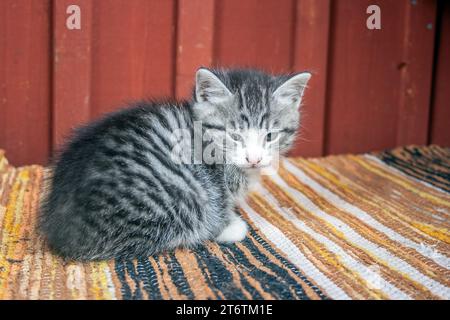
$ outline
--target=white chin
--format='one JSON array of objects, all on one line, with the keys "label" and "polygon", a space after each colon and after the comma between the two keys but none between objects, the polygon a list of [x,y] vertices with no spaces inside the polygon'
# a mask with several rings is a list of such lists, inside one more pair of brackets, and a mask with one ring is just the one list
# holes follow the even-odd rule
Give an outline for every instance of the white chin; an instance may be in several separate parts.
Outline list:
[{"label": "white chin", "polygon": [[270,167],[270,164],[262,164],[254,166],[246,164],[239,166],[244,169],[251,170],[261,169],[265,168]]}]

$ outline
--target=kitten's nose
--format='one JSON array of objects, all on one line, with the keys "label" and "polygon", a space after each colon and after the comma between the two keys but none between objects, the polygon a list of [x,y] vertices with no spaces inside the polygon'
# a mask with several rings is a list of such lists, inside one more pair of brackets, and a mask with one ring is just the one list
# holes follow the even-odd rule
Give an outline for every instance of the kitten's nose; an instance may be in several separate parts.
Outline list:
[{"label": "kitten's nose", "polygon": [[260,155],[248,155],[247,153],[246,158],[246,160],[249,164],[256,165],[260,163],[262,159],[262,156]]}]

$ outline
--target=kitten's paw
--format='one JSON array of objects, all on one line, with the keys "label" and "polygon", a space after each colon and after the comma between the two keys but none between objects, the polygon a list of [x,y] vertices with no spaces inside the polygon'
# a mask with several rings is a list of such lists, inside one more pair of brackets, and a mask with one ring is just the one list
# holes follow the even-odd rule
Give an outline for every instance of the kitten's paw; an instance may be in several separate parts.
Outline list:
[{"label": "kitten's paw", "polygon": [[225,228],[222,232],[216,239],[216,241],[221,242],[235,242],[242,241],[245,237],[248,230],[248,228],[246,222],[240,218],[241,217],[235,216],[231,221],[229,225],[225,227]]}]

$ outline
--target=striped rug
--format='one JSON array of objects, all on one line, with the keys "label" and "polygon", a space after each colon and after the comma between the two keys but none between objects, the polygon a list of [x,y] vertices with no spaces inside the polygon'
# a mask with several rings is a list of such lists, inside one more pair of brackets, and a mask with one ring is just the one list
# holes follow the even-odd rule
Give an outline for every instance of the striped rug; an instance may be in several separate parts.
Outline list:
[{"label": "striped rug", "polygon": [[250,226],[250,233],[243,242],[233,245],[205,244],[192,251],[182,250],[132,261],[111,261],[96,263],[66,263],[50,253],[34,231],[44,171],[42,166],[11,167],[0,150],[0,299],[450,299],[450,149],[435,146],[425,147],[412,146],[374,154],[333,156],[314,159],[294,158],[283,160],[278,174],[265,177],[259,189],[251,195],[241,211]]}]

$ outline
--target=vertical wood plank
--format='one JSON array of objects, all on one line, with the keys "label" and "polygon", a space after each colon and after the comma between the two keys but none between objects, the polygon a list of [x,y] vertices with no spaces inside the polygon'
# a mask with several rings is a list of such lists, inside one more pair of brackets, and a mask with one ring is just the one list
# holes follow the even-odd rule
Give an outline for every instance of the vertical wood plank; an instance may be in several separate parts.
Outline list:
[{"label": "vertical wood plank", "polygon": [[215,50],[217,64],[224,67],[237,66],[244,66],[257,67],[273,72],[291,72],[291,45],[293,33],[293,26],[295,13],[293,0],[282,0],[278,1],[264,0],[228,0],[216,2],[216,8],[217,12]]},{"label": "vertical wood plank", "polygon": [[396,141],[397,145],[418,144],[426,144],[428,139],[428,130],[431,90],[436,23],[436,1],[430,0],[419,0],[417,1],[406,1],[405,6],[406,18],[403,46],[403,56],[404,66],[401,70],[401,89],[397,125],[397,137]]},{"label": "vertical wood plank", "polygon": [[296,15],[295,35],[293,39],[294,52],[293,63],[293,71],[309,70],[313,75],[304,96],[303,101],[300,136],[296,146],[292,152],[292,155],[299,156],[319,156],[323,155],[324,147],[324,128],[325,114],[327,69],[330,13],[330,0],[300,0],[297,2]]},{"label": "vertical wood plank", "polygon": [[450,63],[450,3],[442,1],[442,7],[438,8],[443,11],[440,22],[440,34],[436,65],[435,69],[436,71],[434,82],[434,86],[433,111],[431,116],[430,143],[448,147],[450,147]]},{"label": "vertical wood plank", "polygon": [[50,58],[50,1],[16,0],[2,0],[0,4],[0,28],[1,32],[0,41],[0,148],[6,149],[8,159],[15,165],[35,163],[45,164],[48,158],[50,145]]},{"label": "vertical wood plank", "polygon": [[188,98],[192,93],[195,71],[201,66],[211,66],[213,62],[214,38],[215,0],[178,0],[178,8],[176,62],[176,98]]},{"label": "vertical wood plank", "polygon": [[[92,8],[93,2],[90,0],[59,0],[53,2],[53,114],[53,145],[55,148],[62,143],[64,139],[70,132],[72,128],[80,124],[88,121],[90,117],[90,106],[91,98],[90,94],[91,74],[91,46],[92,24]],[[81,13],[81,29],[69,30],[66,26],[66,20],[69,15],[66,12],[68,5],[79,5]]]},{"label": "vertical wood plank", "polygon": [[109,1],[95,1],[93,5],[92,49],[91,108],[91,114],[95,117],[105,112],[113,110],[131,100],[140,99],[145,96],[152,97],[172,96],[174,92],[174,63],[175,1],[145,0],[113,0]]},{"label": "vertical wood plank", "polygon": [[[404,10],[413,3],[409,0],[397,1],[380,0],[375,3],[381,7],[381,30],[369,30],[366,26],[366,8],[374,2],[368,1],[340,1],[332,2],[332,17],[329,70],[328,89],[328,111],[326,119],[326,153],[364,152],[394,147],[400,143],[423,143],[423,119],[407,119],[404,113],[411,112],[417,117],[425,116],[425,109],[429,107],[426,100],[427,92],[429,98],[429,70],[422,69],[421,65],[430,66],[430,52],[433,43],[429,40],[426,28],[425,19],[421,18],[414,30],[406,33],[405,28],[410,26],[417,17],[410,15],[412,11]],[[414,88],[416,102],[412,102],[403,95],[410,88]],[[417,55],[410,49],[422,45],[427,48],[418,49]],[[419,75],[411,76],[411,72],[422,72],[425,76]],[[419,125],[418,129],[419,133],[414,134],[414,125]],[[431,18],[428,12],[425,16]]]}]

